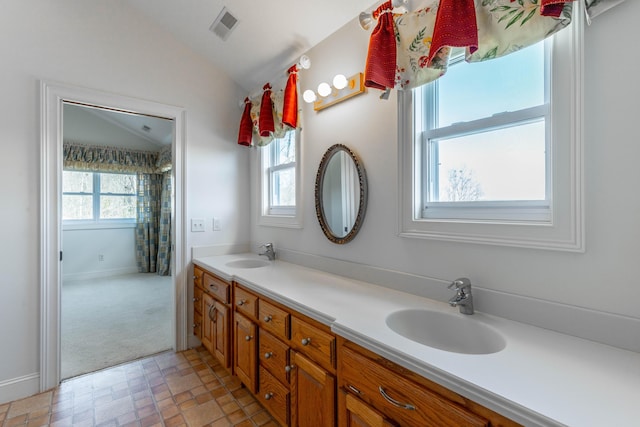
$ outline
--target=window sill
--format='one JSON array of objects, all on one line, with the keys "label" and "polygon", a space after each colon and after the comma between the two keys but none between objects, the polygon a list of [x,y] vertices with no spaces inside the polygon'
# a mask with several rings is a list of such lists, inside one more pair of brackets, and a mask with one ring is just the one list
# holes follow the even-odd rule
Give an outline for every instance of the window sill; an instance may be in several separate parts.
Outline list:
[{"label": "window sill", "polygon": [[299,229],[303,228],[302,225],[302,220],[299,216],[281,215],[260,215],[258,218],[258,225],[271,227],[292,228]]},{"label": "window sill", "polygon": [[115,229],[125,229],[130,228],[132,229],[136,227],[135,221],[114,221],[112,223],[111,221],[107,222],[81,221],[75,222],[63,222],[62,227],[63,231],[90,230]]}]

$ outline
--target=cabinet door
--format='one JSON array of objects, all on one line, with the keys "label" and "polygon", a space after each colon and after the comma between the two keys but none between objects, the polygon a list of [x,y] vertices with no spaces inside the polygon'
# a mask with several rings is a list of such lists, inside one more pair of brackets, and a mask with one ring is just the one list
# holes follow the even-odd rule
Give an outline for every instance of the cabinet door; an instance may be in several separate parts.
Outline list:
[{"label": "cabinet door", "polygon": [[236,311],[234,318],[234,372],[250,391],[255,394],[257,390],[257,325]]},{"label": "cabinet door", "polygon": [[[201,288],[195,285],[194,289],[193,306],[194,310],[193,327],[193,334],[201,340],[202,340],[202,310],[203,302],[202,300],[203,296],[203,292]],[[196,276],[194,274],[194,281]]]},{"label": "cabinet door", "polygon": [[336,425],[335,396],[335,377],[300,353],[292,351],[291,360],[293,367],[291,371],[291,426],[296,427],[332,427]]},{"label": "cabinet door", "polygon": [[230,336],[229,309],[225,304],[215,301],[212,317],[213,319],[213,338],[212,342],[213,348],[213,354],[224,368],[230,368]]},{"label": "cabinet door", "polygon": [[202,344],[209,352],[213,352],[214,328],[215,327],[214,320],[214,315],[215,303],[213,299],[210,295],[203,293],[202,298],[202,304],[203,309],[202,318]]},{"label": "cabinet door", "polygon": [[397,425],[388,420],[376,410],[357,398],[351,394],[341,390],[339,404],[339,427],[396,427]]}]

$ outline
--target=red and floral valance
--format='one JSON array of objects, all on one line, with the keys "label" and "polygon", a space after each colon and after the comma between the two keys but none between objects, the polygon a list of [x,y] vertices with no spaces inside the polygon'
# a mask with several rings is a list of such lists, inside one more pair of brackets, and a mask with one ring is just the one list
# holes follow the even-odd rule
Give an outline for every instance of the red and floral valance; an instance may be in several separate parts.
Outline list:
[{"label": "red and floral valance", "polygon": [[545,39],[570,24],[572,15],[572,0],[435,0],[431,6],[402,14],[393,14],[391,1],[384,2],[372,15],[378,22],[371,35],[365,71],[365,86],[381,89],[409,89],[431,82],[446,73],[451,48],[456,47],[466,48],[466,61],[471,62],[483,61],[506,55]]}]

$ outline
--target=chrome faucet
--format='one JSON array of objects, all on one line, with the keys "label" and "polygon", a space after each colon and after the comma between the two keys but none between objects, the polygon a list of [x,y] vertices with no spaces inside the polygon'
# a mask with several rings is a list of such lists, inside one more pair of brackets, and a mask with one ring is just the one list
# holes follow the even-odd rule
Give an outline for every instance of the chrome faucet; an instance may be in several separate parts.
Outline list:
[{"label": "chrome faucet", "polygon": [[264,250],[265,251],[258,254],[262,256],[265,256],[271,261],[275,260],[275,252],[272,243],[267,243],[259,247],[266,249]]},{"label": "chrome faucet", "polygon": [[456,290],[456,295],[448,301],[452,307],[459,307],[460,313],[470,315],[474,313],[473,298],[471,291],[471,281],[467,278],[458,278],[451,283],[447,288]]}]

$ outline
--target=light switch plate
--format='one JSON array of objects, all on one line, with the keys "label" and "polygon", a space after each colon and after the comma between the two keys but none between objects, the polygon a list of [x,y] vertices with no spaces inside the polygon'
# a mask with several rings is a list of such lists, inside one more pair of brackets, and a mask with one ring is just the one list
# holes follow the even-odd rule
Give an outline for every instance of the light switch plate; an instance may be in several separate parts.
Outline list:
[{"label": "light switch plate", "polygon": [[204,219],[191,219],[191,231],[194,232],[204,232],[205,230],[205,225],[204,227],[205,222]]},{"label": "light switch plate", "polygon": [[213,230],[216,231],[221,231],[221,223],[220,218],[216,217],[214,217],[213,220]]}]

